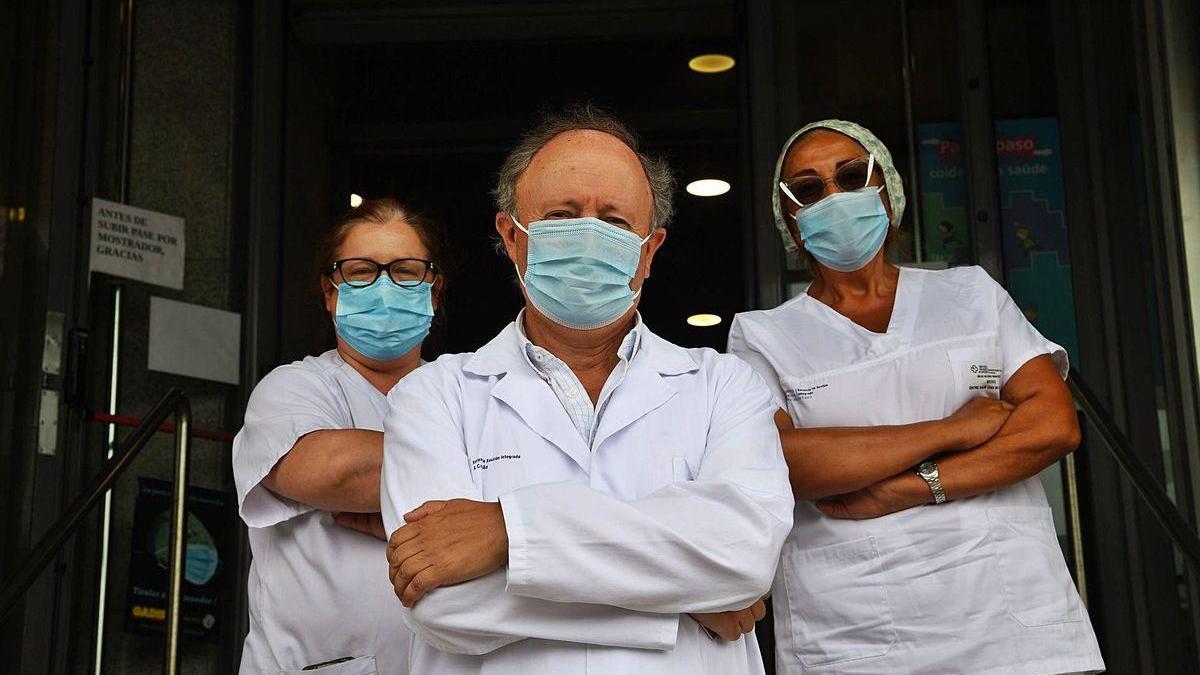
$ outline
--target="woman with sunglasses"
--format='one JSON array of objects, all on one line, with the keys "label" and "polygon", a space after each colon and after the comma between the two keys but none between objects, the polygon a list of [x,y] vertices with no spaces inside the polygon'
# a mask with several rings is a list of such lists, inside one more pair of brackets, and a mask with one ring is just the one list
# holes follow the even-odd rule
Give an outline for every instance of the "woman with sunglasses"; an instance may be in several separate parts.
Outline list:
[{"label": "woman with sunglasses", "polygon": [[232,461],[242,518],[247,525],[253,557],[248,583],[250,625],[241,660],[241,673],[296,673],[314,669],[326,675],[365,675],[407,672],[410,641],[388,579],[385,536],[379,515],[383,420],[389,409],[386,395],[400,379],[421,365],[421,348],[444,292],[443,247],[438,225],[390,198],[365,201],[334,223],[320,250],[319,279],[324,305],[336,334],[336,348],[275,369],[256,386],[247,405],[245,423],[234,441]]},{"label": "woman with sunglasses", "polygon": [[999,673],[1029,675],[1102,671],[1104,667],[1087,614],[1069,576],[1037,473],[1073,450],[1080,440],[1074,406],[1062,379],[1068,370],[1065,351],[1036,331],[1002,288],[977,266],[934,271],[896,267],[885,260],[890,242],[895,242],[905,203],[902,184],[887,148],[868,130],[849,122],[827,120],[805,126],[786,142],[776,165],[773,203],[776,222],[788,250],[807,261],[815,279],[806,292],[774,309],[737,315],[730,330],[729,349],[754,365],[773,390],[782,409],[776,415],[796,501],[793,531],[784,547],[773,593],[779,674]]}]

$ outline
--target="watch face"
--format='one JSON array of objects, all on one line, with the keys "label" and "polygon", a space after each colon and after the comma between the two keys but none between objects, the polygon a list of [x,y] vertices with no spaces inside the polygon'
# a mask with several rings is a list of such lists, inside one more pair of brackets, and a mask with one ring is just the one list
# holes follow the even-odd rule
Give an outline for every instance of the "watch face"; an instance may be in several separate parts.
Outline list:
[{"label": "watch face", "polygon": [[937,467],[933,463],[927,462],[920,465],[918,471],[923,477],[934,477],[937,472]]}]

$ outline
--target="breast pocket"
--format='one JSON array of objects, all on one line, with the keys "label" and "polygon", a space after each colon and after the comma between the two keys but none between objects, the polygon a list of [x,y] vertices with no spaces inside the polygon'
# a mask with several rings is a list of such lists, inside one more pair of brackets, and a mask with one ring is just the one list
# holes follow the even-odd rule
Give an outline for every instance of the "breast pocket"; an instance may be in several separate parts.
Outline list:
[{"label": "breast pocket", "polygon": [[781,562],[796,655],[808,669],[887,655],[897,638],[875,537],[866,538],[809,550],[785,550]]},{"label": "breast pocket", "polygon": [[[532,444],[526,444],[522,450],[517,450],[518,445],[508,446],[497,446],[484,451],[469,459],[471,472],[475,484],[479,486],[485,500],[494,501],[502,495],[525,486],[531,482],[541,482],[530,480],[527,469]],[[534,443],[542,441],[538,439]]]},{"label": "breast pocket", "polygon": [[346,660],[337,660],[311,665],[301,669],[281,671],[281,675],[377,675],[377,668],[375,656],[363,656]]},{"label": "breast pocket", "polygon": [[953,375],[956,391],[965,399],[981,396],[999,398],[1004,375],[1002,354],[999,348],[994,346],[977,346],[948,350],[949,365]]}]

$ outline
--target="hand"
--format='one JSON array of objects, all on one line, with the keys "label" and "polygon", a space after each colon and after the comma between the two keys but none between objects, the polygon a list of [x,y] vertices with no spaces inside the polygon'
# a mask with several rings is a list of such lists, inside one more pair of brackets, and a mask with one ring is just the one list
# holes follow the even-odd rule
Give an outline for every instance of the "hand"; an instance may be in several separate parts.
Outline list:
[{"label": "hand", "polygon": [[728,641],[735,641],[753,630],[756,622],[764,617],[766,612],[764,600],[766,596],[744,610],[709,613],[688,614],[691,618],[701,625],[712,638]]},{"label": "hand", "polygon": [[825,515],[840,519],[870,519],[922,505],[932,501],[932,494],[927,483],[913,472],[905,472],[876,483],[857,491],[816,501],[815,506]]},{"label": "hand", "polygon": [[340,526],[363,533],[383,541],[387,541],[387,536],[380,513],[339,512],[333,515],[334,521]]},{"label": "hand", "polygon": [[389,575],[397,595],[406,607],[412,607],[428,592],[441,586],[460,583],[484,576],[507,564],[508,539],[500,503],[456,499],[447,501],[430,501],[404,516],[406,524],[392,533],[388,546]]},{"label": "hand", "polygon": [[992,438],[1003,426],[1014,409],[1013,405],[1003,400],[986,397],[976,397],[967,402],[954,413],[943,420],[949,427],[955,441],[954,446],[956,450],[968,450],[982,445]]}]

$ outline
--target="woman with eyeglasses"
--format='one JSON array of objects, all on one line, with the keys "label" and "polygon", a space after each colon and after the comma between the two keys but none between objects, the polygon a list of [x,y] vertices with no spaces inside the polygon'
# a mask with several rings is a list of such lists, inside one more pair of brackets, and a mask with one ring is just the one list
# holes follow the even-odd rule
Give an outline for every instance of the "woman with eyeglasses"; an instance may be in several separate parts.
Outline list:
[{"label": "woman with eyeglasses", "polygon": [[445,253],[439,226],[394,199],[369,199],[334,223],[320,250],[318,275],[325,308],[336,333],[336,348],[275,369],[256,386],[247,405],[244,425],[234,441],[232,459],[241,515],[247,526],[253,557],[248,583],[250,625],[241,660],[241,673],[298,673],[309,669],[328,675],[407,673],[410,640],[388,580],[385,535],[379,514],[384,415],[388,412],[387,394],[398,381],[421,364],[421,347],[446,288],[442,269]]},{"label": "woman with eyeglasses", "polygon": [[1076,448],[1080,433],[1071,397],[1062,380],[1067,371],[1067,353],[1035,330],[1002,287],[976,266],[933,271],[897,267],[885,260],[905,210],[903,186],[886,147],[868,130],[850,122],[827,120],[804,126],[785,143],[776,166],[773,203],[776,223],[788,250],[806,261],[815,278],[806,292],[774,309],[739,314],[730,329],[729,349],[757,368],[782,406],[776,417],[796,499],[793,530],[784,547],[773,591],[777,673],[894,674],[898,673],[1047,674],[1095,672],[1104,668],[1091,625],[1065,565],[1038,472]]}]

